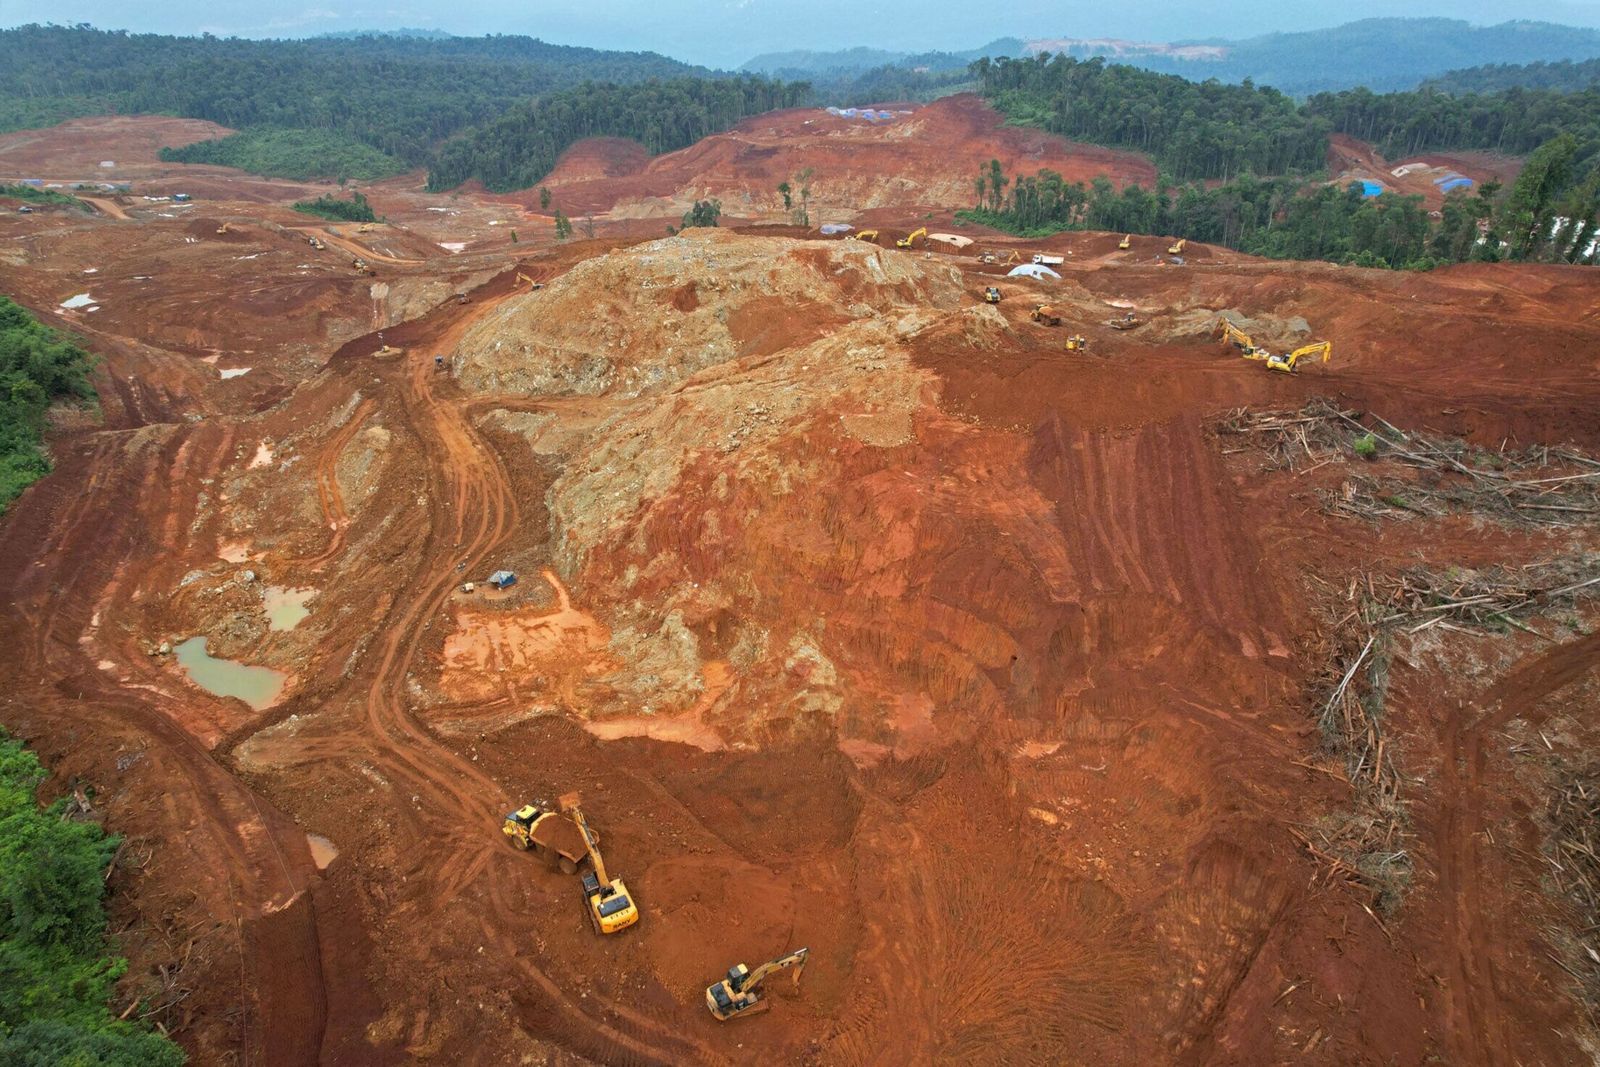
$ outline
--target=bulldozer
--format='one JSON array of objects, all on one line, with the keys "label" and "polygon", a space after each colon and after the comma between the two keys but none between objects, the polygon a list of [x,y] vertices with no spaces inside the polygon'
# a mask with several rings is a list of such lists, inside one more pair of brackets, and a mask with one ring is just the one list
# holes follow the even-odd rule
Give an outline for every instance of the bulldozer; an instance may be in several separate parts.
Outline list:
[{"label": "bulldozer", "polygon": [[371,223],[363,223],[358,228],[358,233],[365,234],[372,232],[374,228]]},{"label": "bulldozer", "polygon": [[858,240],[870,242],[875,242],[879,235],[879,231],[875,229],[870,229],[847,235],[847,240]]},{"label": "bulldozer", "polygon": [[1060,326],[1062,321],[1060,314],[1056,312],[1052,305],[1040,304],[1035,306],[1031,313],[1031,317],[1033,321],[1042,325],[1053,327]]},{"label": "bulldozer", "polygon": [[990,286],[985,288],[983,295],[984,302],[990,304],[998,304],[1002,298],[1001,290],[997,287]]},{"label": "bulldozer", "polygon": [[1065,349],[1068,351],[1087,351],[1087,339],[1080,335],[1073,335],[1066,338]]},{"label": "bulldozer", "polygon": [[580,807],[577,794],[568,794],[560,799],[561,809],[568,814],[581,833],[592,868],[581,874],[581,886],[591,923],[597,933],[605,935],[617,933],[637,923],[640,915],[622,879],[609,876],[598,848],[598,837],[589,827]]},{"label": "bulldozer", "polygon": [[797,990],[809,953],[809,948],[801,948],[751,970],[745,964],[738,964],[729,970],[726,978],[709,986],[706,991],[706,1000],[713,1017],[723,1021],[737,1017],[749,1017],[768,1010],[771,1003],[760,997],[760,987],[767,978],[780,971],[794,968],[794,983]]},{"label": "bulldozer", "polygon": [[928,231],[926,225],[914,231],[905,238],[896,240],[896,248],[909,249],[914,247],[916,242],[920,239],[926,238]]},{"label": "bulldozer", "polygon": [[1178,255],[1182,253],[1186,245],[1186,239],[1177,239],[1167,250],[1169,255]]},{"label": "bulldozer", "polygon": [[325,249],[326,245],[321,240],[321,239],[313,235],[308,238],[308,244],[314,249],[320,251]]},{"label": "bulldozer", "polygon": [[362,257],[355,257],[352,261],[351,267],[359,273],[364,275],[375,276],[377,272]]},{"label": "bulldozer", "polygon": [[1129,310],[1122,317],[1108,320],[1106,324],[1113,329],[1120,330],[1131,330],[1143,324],[1143,320],[1137,316],[1136,312]]},{"label": "bulldozer", "polygon": [[1131,239],[1132,235],[1128,234],[1121,240],[1117,246],[1119,250],[1127,250],[1131,248]]},{"label": "bulldozer", "polygon": [[1263,358],[1267,369],[1296,374],[1298,362],[1304,358],[1314,358],[1320,355],[1320,361],[1326,365],[1331,356],[1331,342],[1323,341],[1300,347],[1286,354],[1268,354]]}]

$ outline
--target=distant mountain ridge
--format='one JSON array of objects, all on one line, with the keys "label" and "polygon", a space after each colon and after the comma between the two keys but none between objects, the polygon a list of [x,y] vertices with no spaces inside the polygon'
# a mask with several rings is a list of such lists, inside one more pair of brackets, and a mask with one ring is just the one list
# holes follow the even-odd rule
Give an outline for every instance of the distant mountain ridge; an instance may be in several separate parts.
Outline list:
[{"label": "distant mountain ridge", "polygon": [[1297,96],[1364,86],[1378,92],[1407,90],[1448,72],[1490,64],[1527,64],[1585,60],[1600,56],[1600,31],[1532,21],[1511,21],[1493,26],[1475,26],[1462,20],[1442,18],[1372,18],[1321,30],[1269,34],[1241,40],[1212,39],[1166,42],[1143,42],[1104,38],[1039,37],[1022,42],[1007,38],[973,50],[916,54],[861,48],[832,52],[771,53],[751,59],[742,69],[786,76],[842,76],[888,65],[903,68],[923,66],[938,70],[962,66],[976,58],[1060,52],[1081,59],[1098,57],[1197,80],[1252,81]]},{"label": "distant mountain ridge", "polygon": [[1600,58],[1578,61],[1537,62],[1523,65],[1493,64],[1453,71],[1427,81],[1423,87],[1454,94],[1470,92],[1496,92],[1511,88],[1548,89],[1563,92],[1579,92],[1600,87]]}]

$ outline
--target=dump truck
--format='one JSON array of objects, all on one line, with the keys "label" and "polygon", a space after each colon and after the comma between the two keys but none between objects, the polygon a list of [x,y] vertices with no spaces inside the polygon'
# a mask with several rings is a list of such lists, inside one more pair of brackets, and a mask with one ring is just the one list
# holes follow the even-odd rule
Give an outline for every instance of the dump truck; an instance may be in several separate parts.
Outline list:
[{"label": "dump truck", "polygon": [[502,829],[519,849],[533,852],[568,874],[575,874],[589,855],[583,835],[573,820],[564,817],[543,801],[537,800],[506,815]]},{"label": "dump truck", "polygon": [[1033,321],[1042,325],[1053,327],[1060,326],[1062,321],[1061,316],[1051,304],[1037,304],[1031,313],[1031,317]]},{"label": "dump truck", "polygon": [[1035,253],[1032,258],[1032,262],[1035,264],[1051,266],[1058,266],[1064,264],[1065,260],[1065,256],[1041,253]]}]

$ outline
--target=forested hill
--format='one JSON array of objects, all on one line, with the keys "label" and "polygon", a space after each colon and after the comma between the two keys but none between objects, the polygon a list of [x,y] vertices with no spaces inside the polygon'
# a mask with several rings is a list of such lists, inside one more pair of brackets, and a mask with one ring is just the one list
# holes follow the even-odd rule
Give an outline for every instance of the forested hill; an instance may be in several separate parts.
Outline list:
[{"label": "forested hill", "polygon": [[1600,58],[1579,61],[1541,62],[1521,65],[1493,64],[1449,72],[1425,83],[1424,88],[1455,94],[1474,92],[1494,92],[1514,88],[1546,89],[1562,92],[1577,92],[1600,87]]},{"label": "forested hill", "polygon": [[1328,132],[1342,132],[1376,143],[1387,156],[1398,157],[1429,150],[1478,149],[1525,155],[1562,132],[1571,135],[1577,147],[1574,165],[1586,172],[1600,157],[1600,89],[1577,93],[1514,89],[1503,93],[1454,96],[1432,91],[1377,93],[1362,89],[1316,95],[1300,105],[1276,90],[1247,84],[1196,83],[1182,78],[1094,60],[1078,61],[1066,56],[1042,56],[1026,60],[980,60],[971,67],[989,100],[1015,124],[1035,126],[1070,138],[1143,151],[1154,157],[1167,175],[1183,180],[1317,171],[1322,166]]},{"label": "forested hill", "polygon": [[806,103],[812,91],[807,83],[784,83],[748,76],[718,79],[679,79],[628,86],[586,85],[513,108],[495,120],[446,143],[438,153],[429,177],[429,189],[447,189],[476,178],[493,191],[507,191],[530,187],[546,175],[566,148],[586,136],[616,136],[638,141],[653,154],[684,148],[751,115]]},{"label": "forested hill", "polygon": [[1200,80],[1212,77],[1234,83],[1248,78],[1295,96],[1360,87],[1380,92],[1413,89],[1432,75],[1485,63],[1524,63],[1600,56],[1600,31],[1522,20],[1485,27],[1447,18],[1377,18],[1361,20],[1333,28],[1290,33],[1275,33],[1237,41],[1182,42],[1223,46],[1219,59],[1186,59],[1168,55],[1149,55],[1118,59],[1152,70]]},{"label": "forested hill", "polygon": [[272,41],[139,35],[79,28],[29,26],[0,32],[0,131],[48,125],[78,115],[113,113],[164,113],[209,120],[237,129],[316,130],[323,144],[360,143],[408,166],[425,164],[439,141],[467,127],[482,123],[535,96],[594,80],[626,84],[652,79],[705,75],[711,72],[652,53],[628,53],[554,45],[522,36],[427,39],[389,36]]}]

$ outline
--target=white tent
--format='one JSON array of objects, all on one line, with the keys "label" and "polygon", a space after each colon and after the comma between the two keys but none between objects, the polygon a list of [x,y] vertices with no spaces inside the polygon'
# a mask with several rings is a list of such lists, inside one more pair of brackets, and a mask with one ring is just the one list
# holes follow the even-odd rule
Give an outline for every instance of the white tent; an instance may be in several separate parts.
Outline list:
[{"label": "white tent", "polygon": [[928,240],[937,241],[951,245],[959,249],[965,248],[973,243],[973,239],[965,236],[942,233],[933,233],[928,235]]},{"label": "white tent", "polygon": [[1047,277],[1057,279],[1061,277],[1058,273],[1043,265],[1030,263],[1017,265],[1008,272],[1008,277],[1026,276],[1041,280]]}]

